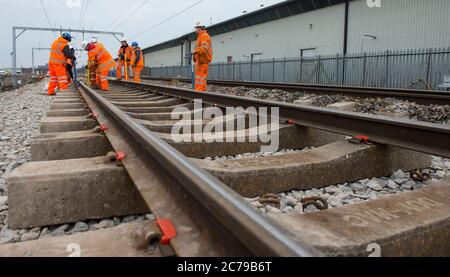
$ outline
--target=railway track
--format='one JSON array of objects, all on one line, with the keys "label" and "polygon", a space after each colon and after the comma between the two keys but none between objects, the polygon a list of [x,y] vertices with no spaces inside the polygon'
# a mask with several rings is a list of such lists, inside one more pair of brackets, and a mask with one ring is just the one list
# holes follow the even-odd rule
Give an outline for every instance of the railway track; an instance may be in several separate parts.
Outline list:
[{"label": "railway track", "polygon": [[[431,181],[418,190],[394,194],[376,200],[327,209],[326,199],[313,194],[300,200],[301,206],[315,205],[323,210],[315,213],[262,213],[245,199],[259,199],[259,205],[270,207],[280,205],[276,193],[322,188],[332,185],[390,175],[398,169],[415,172],[431,166],[431,154],[450,158],[450,128],[438,125],[258,100],[239,97],[196,92],[163,86],[114,81],[110,92],[95,91],[82,84],[78,91],[72,90],[58,95],[41,126],[41,136],[36,139],[32,148],[33,161],[15,170],[9,179],[9,223],[12,228],[29,228],[74,222],[85,220],[152,212],[157,219],[83,234],[0,246],[0,256],[42,255],[63,256],[67,254],[67,243],[79,245],[85,255],[102,256],[365,256],[378,249],[382,256],[450,256],[450,179]],[[279,149],[305,149],[299,152],[283,155],[268,155],[245,159],[214,160],[209,157],[231,156],[257,152],[269,144],[249,128],[244,131],[216,131],[215,141],[208,143],[200,136],[205,127],[214,122],[239,123],[239,114],[245,124],[253,117],[258,119],[257,128],[269,128],[271,134],[279,133]],[[279,108],[278,114],[263,115],[250,109],[245,113],[232,113],[233,117],[202,118],[187,122],[179,121],[211,108],[221,111],[228,107]],[[193,128],[185,135],[171,134],[174,127],[180,122]],[[196,106],[194,99],[202,100],[204,106]],[[179,108],[174,120],[173,109]],[[177,236],[171,236],[174,227]]]},{"label": "railway track", "polygon": [[[278,89],[288,91],[293,91],[312,92],[322,94],[339,94],[363,98],[392,98],[404,100],[421,104],[429,104],[450,105],[450,93],[448,92],[424,90],[406,89],[382,88],[378,88],[351,86],[317,85],[313,85],[290,83],[274,83],[260,82],[238,81],[208,80],[208,84],[221,86],[258,88],[265,89]],[[141,78],[145,80],[164,81],[171,81],[175,80],[186,83],[190,83],[191,79],[177,78],[153,77],[145,76]]]}]

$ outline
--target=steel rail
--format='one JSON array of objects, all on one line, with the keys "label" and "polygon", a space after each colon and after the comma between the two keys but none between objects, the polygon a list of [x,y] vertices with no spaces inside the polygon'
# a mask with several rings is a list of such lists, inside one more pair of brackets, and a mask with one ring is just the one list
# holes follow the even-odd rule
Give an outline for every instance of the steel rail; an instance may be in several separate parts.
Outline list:
[{"label": "steel rail", "polygon": [[149,84],[140,84],[132,82],[112,80],[113,83],[120,84],[144,90],[148,90],[192,101],[192,99],[202,99],[203,102],[224,107],[232,107],[279,108],[280,119],[293,121],[293,123],[301,126],[310,127],[341,134],[355,136],[361,135],[369,137],[371,142],[398,147],[443,157],[450,158],[450,126],[421,122],[405,119],[395,119],[387,117],[356,113],[347,112],[301,105],[296,105],[278,102],[235,96],[212,93],[200,93],[189,89]]},{"label": "steel rail", "polygon": [[[119,130],[113,136],[122,136],[122,141],[126,141],[140,155],[126,158],[123,162],[132,179],[144,180],[145,186],[136,185],[152,212],[159,218],[161,214],[161,205],[167,205],[169,201],[175,201],[171,205],[177,207],[165,213],[175,217],[177,213],[186,213],[190,222],[195,222],[196,226],[178,226],[180,235],[193,229],[198,229],[203,233],[197,236],[191,236],[203,241],[195,242],[187,242],[192,252],[198,254],[210,253],[231,256],[316,256],[322,254],[292,236],[276,223],[264,217],[252,208],[236,193],[223,183],[205,171],[190,163],[186,157],[133,119],[98,93],[81,83],[81,89],[87,96],[90,102],[101,109],[102,117],[107,118],[114,129]],[[161,204],[154,186],[157,178],[164,178],[165,193],[171,194],[171,198],[166,200]],[[221,248],[213,251],[203,249],[193,249],[206,245],[214,245]],[[171,243],[176,253],[183,255],[183,251],[178,252],[180,243]],[[153,175],[139,176],[149,168]],[[134,163],[134,168],[131,173],[128,166]],[[107,132],[108,140],[112,139]],[[143,155],[145,159],[139,160]]]},{"label": "steel rail", "polygon": [[[208,84],[223,86],[229,86],[233,87],[240,86],[267,89],[278,89],[290,91],[300,91],[313,92],[327,94],[340,94],[363,98],[393,98],[405,100],[422,104],[429,104],[450,105],[450,93],[438,91],[405,89],[383,88],[377,88],[353,86],[314,85],[305,84],[285,83],[252,82],[240,81],[208,80]],[[143,76],[142,79],[147,80],[159,80],[168,81],[175,80],[183,82],[191,82],[191,80],[182,78],[151,77],[147,76]]]}]

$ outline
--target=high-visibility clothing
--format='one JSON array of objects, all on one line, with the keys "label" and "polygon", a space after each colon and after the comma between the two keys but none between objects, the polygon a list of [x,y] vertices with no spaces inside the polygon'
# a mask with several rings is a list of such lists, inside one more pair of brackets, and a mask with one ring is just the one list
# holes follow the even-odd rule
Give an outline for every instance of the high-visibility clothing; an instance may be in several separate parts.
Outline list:
[{"label": "high-visibility clothing", "polygon": [[211,63],[213,58],[213,52],[212,48],[211,39],[206,30],[199,31],[198,38],[196,44],[196,48],[194,52],[195,70],[195,82],[194,86],[196,91],[207,91],[207,82],[209,63]]},{"label": "high-visibility clothing", "polygon": [[60,91],[68,88],[68,78],[66,69],[65,65],[61,64],[54,63],[50,64],[49,63],[49,68],[50,82],[48,88],[48,95],[54,95],[57,87]]},{"label": "high-visibility clothing", "polygon": [[[125,47],[121,46],[118,52],[118,57],[119,57],[116,69],[116,76],[119,80],[122,79],[122,69],[127,70],[126,74],[124,71],[125,76],[130,76],[130,69],[129,69],[131,57],[132,57],[132,47],[128,46]],[[128,68],[125,68],[125,59],[126,59]]]},{"label": "high-visibility clothing", "polygon": [[102,44],[97,43],[94,48],[90,49],[88,53],[88,66],[90,70],[96,72],[96,77],[95,82],[100,89],[105,90],[109,90],[109,85],[107,80],[108,74],[109,76],[109,71],[115,67],[115,62],[109,52],[104,48]]},{"label": "high-visibility clothing", "polygon": [[143,67],[133,67],[133,81],[139,83],[141,83],[141,78],[140,78],[142,70],[143,70]]},{"label": "high-visibility clothing", "polygon": [[128,71],[126,72],[124,70],[124,75],[126,76],[130,76],[130,63],[127,63],[127,66],[125,66],[125,60],[120,60],[117,62],[116,73],[116,77],[120,80],[121,80],[123,75],[122,74],[122,68],[125,68],[123,69]]},{"label": "high-visibility clothing", "polygon": [[142,51],[139,47],[135,47],[132,52],[131,63],[133,71],[133,81],[136,82],[140,83],[141,81],[140,76],[142,71],[144,67],[144,57]]},{"label": "high-visibility clothing", "polygon": [[195,90],[198,91],[207,91],[207,83],[208,71],[209,65],[207,64],[198,64],[198,62],[195,66]]},{"label": "high-visibility clothing", "polygon": [[132,47],[128,46],[124,47],[121,47],[118,52],[118,53],[119,60],[124,60],[125,57],[127,60],[131,60],[132,52]]},{"label": "high-visibility clothing", "polygon": [[50,54],[49,64],[58,64],[65,65],[67,60],[67,58],[64,53],[64,48],[68,45],[68,41],[61,37],[57,38],[52,44]]},{"label": "high-visibility clothing", "polygon": [[212,46],[211,39],[209,35],[206,30],[203,30],[199,32],[194,53],[194,59],[197,63],[202,64],[208,64],[212,62],[213,56],[213,51]]},{"label": "high-visibility clothing", "polygon": [[144,67],[144,58],[142,52],[142,50],[138,47],[137,46],[134,50],[133,48],[131,60],[131,65],[134,67]]},{"label": "high-visibility clothing", "polygon": [[48,88],[48,95],[54,95],[57,87],[61,91],[67,89],[68,85],[68,78],[66,68],[66,56],[64,53],[64,48],[68,45],[68,41],[61,37],[57,38],[52,44],[50,54],[49,64],[49,68],[50,82]]}]

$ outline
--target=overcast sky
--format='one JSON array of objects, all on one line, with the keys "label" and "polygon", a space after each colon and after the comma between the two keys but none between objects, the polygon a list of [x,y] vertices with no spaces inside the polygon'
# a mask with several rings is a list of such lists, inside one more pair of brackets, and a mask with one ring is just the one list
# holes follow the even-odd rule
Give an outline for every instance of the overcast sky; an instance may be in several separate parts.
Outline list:
[{"label": "overcast sky", "polygon": [[[249,12],[259,9],[263,3],[266,7],[284,0],[153,0],[42,0],[48,13],[49,19],[53,27],[79,28],[114,31],[120,31],[125,33],[127,37],[132,37],[151,27],[160,23],[181,11],[197,3],[196,6],[138,37],[134,38],[144,48],[179,36],[193,31],[193,26],[200,19],[209,25],[212,17],[212,22],[217,23],[241,15],[244,10]],[[11,32],[12,26],[51,27],[46,17],[40,0],[0,0],[0,68],[11,66],[12,38]],[[49,47],[58,33],[26,31],[17,41],[17,66],[31,67],[31,47]],[[100,39],[115,57],[119,46],[118,42],[110,36],[101,36]],[[38,51],[35,55],[35,65],[44,65],[48,60],[49,52]],[[76,36],[75,45],[79,49],[82,38],[80,34],[73,34]],[[84,21],[81,14],[83,2],[88,3]],[[85,38],[91,38],[90,33]],[[121,22],[121,26],[115,28]]]}]

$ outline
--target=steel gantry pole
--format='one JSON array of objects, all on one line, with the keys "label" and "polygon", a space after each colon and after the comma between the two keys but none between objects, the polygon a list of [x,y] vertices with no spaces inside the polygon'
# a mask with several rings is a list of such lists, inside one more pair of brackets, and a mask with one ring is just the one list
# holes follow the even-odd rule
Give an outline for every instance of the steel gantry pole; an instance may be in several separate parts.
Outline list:
[{"label": "steel gantry pole", "polygon": [[[17,72],[16,53],[17,55],[16,46],[16,41],[26,30],[33,31],[46,31],[53,32],[56,30],[53,28],[29,27],[17,26],[13,26],[12,29],[13,51],[11,54],[12,56],[12,82],[14,87],[17,87]],[[124,36],[124,32],[116,32],[104,31],[90,30],[88,31],[84,29],[72,29],[60,28],[59,31],[61,32],[80,33],[84,36],[85,33],[95,34],[112,35],[118,40],[117,36]],[[23,31],[16,36],[18,30]]]}]

